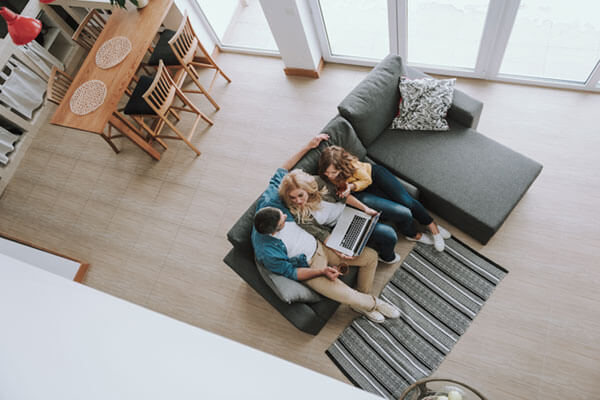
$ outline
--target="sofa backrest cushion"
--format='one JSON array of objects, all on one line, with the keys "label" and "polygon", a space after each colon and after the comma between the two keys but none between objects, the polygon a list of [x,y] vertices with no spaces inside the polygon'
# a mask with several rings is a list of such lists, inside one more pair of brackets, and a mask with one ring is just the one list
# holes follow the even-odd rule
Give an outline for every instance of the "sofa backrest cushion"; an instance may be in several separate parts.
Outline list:
[{"label": "sofa backrest cushion", "polygon": [[330,137],[330,143],[340,146],[358,158],[363,160],[368,152],[359,139],[351,124],[343,117],[337,114],[322,130],[323,133],[327,133]]},{"label": "sofa backrest cushion", "polygon": [[367,147],[387,128],[397,113],[400,96],[398,86],[400,77],[407,74],[400,56],[388,55],[384,60],[380,62],[350,94],[346,96],[338,106],[339,113],[350,122],[363,145]]},{"label": "sofa backrest cushion", "polygon": [[303,157],[292,169],[301,169],[308,173],[315,176],[318,172],[318,163],[321,153],[321,148],[324,148],[325,144],[324,145],[323,141],[317,149],[313,149],[306,153]]},{"label": "sofa backrest cushion", "polygon": [[293,280],[281,275],[276,274],[269,270],[255,259],[255,262],[259,273],[265,282],[281,300],[289,304],[296,302],[313,303],[321,301],[322,299],[320,295],[307,286],[298,281]]},{"label": "sofa backrest cushion", "polygon": [[257,198],[252,204],[240,217],[228,232],[227,235],[228,240],[236,247],[240,246],[252,249],[251,236],[255,212],[258,201]]}]

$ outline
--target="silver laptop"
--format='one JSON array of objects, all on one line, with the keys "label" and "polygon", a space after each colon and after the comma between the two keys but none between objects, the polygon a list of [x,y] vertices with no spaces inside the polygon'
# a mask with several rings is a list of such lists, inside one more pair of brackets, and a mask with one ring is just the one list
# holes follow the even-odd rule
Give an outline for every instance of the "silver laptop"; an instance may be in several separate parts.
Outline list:
[{"label": "silver laptop", "polygon": [[372,233],[379,218],[380,212],[373,217],[352,207],[346,205],[327,242],[327,246],[344,254],[352,257],[360,254],[366,245]]}]

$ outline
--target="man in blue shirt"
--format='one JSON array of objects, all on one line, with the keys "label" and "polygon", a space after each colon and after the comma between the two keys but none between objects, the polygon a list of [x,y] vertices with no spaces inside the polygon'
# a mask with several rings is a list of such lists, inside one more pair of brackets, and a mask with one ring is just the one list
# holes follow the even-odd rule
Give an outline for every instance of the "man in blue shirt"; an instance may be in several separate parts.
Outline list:
[{"label": "man in blue shirt", "polygon": [[[290,212],[279,197],[278,189],[282,179],[295,164],[310,150],[317,147],[320,142],[329,138],[325,133],[315,137],[300,151],[284,164],[283,168],[279,168],[271,179],[268,187],[258,201],[252,234],[252,241],[257,261],[273,272],[285,276],[290,279],[301,281],[317,292],[340,303],[347,304],[374,322],[383,322],[386,318],[399,318],[400,312],[394,306],[370,295],[377,263],[377,254],[372,248],[365,248],[360,256],[350,258],[325,246],[296,224]],[[342,261],[360,267],[357,282],[357,290],[351,288],[338,279],[339,271],[329,265],[339,265]]]}]

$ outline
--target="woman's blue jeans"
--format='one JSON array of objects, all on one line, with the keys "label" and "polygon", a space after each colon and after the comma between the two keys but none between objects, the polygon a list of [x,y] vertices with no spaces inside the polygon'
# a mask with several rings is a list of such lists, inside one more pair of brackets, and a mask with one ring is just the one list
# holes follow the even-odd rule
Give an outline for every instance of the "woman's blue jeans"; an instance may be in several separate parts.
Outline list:
[{"label": "woman's blue jeans", "polygon": [[378,222],[375,227],[368,244],[378,251],[379,257],[385,261],[390,261],[394,259],[395,255],[394,248],[398,238],[395,229],[389,225]]},{"label": "woman's blue jeans", "polygon": [[368,188],[363,191],[353,193],[354,196],[369,207],[382,212],[381,219],[392,221],[396,223],[401,233],[408,237],[415,237],[417,233],[413,218],[423,225],[429,225],[433,220],[422,204],[410,196],[410,195],[397,178],[388,170],[384,167],[373,163],[372,168],[372,178],[373,182]]}]

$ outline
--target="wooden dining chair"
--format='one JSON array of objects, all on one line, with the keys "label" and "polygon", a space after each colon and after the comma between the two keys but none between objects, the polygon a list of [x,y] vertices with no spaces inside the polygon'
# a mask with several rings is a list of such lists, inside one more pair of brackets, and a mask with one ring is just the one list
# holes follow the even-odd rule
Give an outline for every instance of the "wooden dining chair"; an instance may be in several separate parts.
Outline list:
[{"label": "wooden dining chair", "polygon": [[[152,55],[147,65],[158,65],[158,60],[163,60],[163,62],[169,69],[174,70],[175,81],[180,87],[186,75],[190,77],[199,90],[184,90],[185,93],[194,93],[203,94],[218,111],[220,107],[210,94],[210,92],[218,75],[220,75],[230,83],[231,80],[216,63],[208,53],[201,43],[193,29],[189,18],[186,11],[181,24],[177,31],[165,30],[161,35]],[[205,88],[200,81],[200,77],[196,68],[205,68],[214,69],[215,71],[208,89]]]},{"label": "wooden dining chair", "polygon": [[73,80],[73,78],[68,74],[60,70],[55,66],[53,66],[47,86],[46,96],[47,100],[56,104],[60,104],[67,92]]},{"label": "wooden dining chair", "polygon": [[[157,141],[163,148],[168,149],[163,139],[175,139],[184,141],[198,156],[202,153],[190,142],[201,119],[211,125],[215,124],[189,100],[170,75],[164,63],[160,59],[157,72],[154,78],[146,76],[140,77],[131,97],[124,110],[124,114],[131,116],[141,129],[147,133],[146,137],[149,142]],[[196,117],[192,124],[191,128],[187,134],[182,133],[168,117],[173,116],[178,122],[181,118],[177,111],[193,113]],[[162,133],[165,124],[174,131],[175,136]],[[182,100],[183,106],[174,106],[176,99]],[[148,119],[152,121],[149,126],[146,120]]]},{"label": "wooden dining chair", "polygon": [[90,51],[104,27],[106,23],[106,19],[95,9],[92,9],[82,21],[72,37],[72,40],[88,51]]},{"label": "wooden dining chair", "polygon": [[[47,86],[46,96],[47,100],[56,104],[60,104],[63,100],[73,80],[73,78],[68,74],[60,70],[55,66],[53,66]],[[100,135],[118,155],[120,151],[112,140],[113,139],[124,136],[120,133],[115,135],[112,134],[114,129],[120,132],[117,127],[109,122],[108,125],[108,133],[103,133]]]}]

